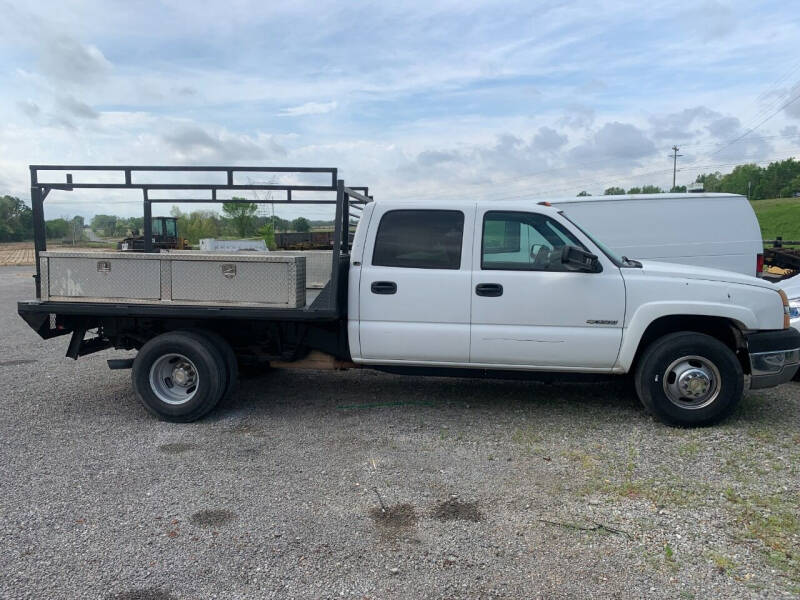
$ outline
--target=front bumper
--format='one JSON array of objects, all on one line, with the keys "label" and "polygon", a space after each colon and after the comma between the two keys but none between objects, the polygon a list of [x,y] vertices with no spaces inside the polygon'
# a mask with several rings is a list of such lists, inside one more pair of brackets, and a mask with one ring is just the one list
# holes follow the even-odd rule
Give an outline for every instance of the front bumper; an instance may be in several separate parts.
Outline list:
[{"label": "front bumper", "polygon": [[751,378],[750,389],[757,389],[773,387],[791,380],[800,367],[800,332],[792,328],[782,330],[757,332],[747,335],[746,338],[751,370]]}]

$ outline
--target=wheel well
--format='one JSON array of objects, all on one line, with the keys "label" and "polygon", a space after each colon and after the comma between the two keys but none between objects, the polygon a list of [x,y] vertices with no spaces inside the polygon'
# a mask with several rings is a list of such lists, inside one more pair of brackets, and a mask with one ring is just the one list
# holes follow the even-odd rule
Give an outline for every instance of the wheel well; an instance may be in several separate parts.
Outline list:
[{"label": "wheel well", "polygon": [[635,369],[637,363],[644,350],[655,340],[668,334],[684,331],[688,331],[706,334],[717,339],[729,347],[737,356],[745,373],[749,373],[749,361],[746,354],[739,351],[746,348],[741,328],[733,321],[728,318],[699,315],[671,315],[658,318],[651,323],[644,332],[641,338],[630,370]]}]

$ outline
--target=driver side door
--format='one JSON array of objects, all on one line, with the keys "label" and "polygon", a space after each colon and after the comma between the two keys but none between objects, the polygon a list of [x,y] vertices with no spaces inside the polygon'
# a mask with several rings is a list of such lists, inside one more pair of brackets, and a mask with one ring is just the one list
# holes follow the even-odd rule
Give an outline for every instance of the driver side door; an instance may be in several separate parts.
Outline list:
[{"label": "driver side door", "polygon": [[568,370],[577,368],[607,371],[613,366],[620,347],[625,308],[624,282],[618,268],[604,256],[599,256],[603,271],[595,273],[569,271],[560,262],[561,249],[566,245],[574,245],[598,253],[589,243],[553,214],[514,210],[497,210],[479,207],[476,217],[472,278],[470,363],[478,365]]}]

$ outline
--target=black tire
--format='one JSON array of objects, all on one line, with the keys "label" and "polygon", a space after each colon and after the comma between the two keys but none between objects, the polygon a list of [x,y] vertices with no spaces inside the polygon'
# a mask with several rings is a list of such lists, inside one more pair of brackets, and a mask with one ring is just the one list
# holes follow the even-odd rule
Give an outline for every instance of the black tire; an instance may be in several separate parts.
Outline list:
[{"label": "black tire", "polygon": [[239,371],[238,362],[232,347],[223,337],[215,332],[204,329],[191,329],[184,330],[205,337],[219,354],[219,355],[226,368],[226,384],[220,403],[225,403],[232,395],[238,386]]},{"label": "black tire", "polygon": [[[222,355],[208,338],[192,331],[177,331],[163,334],[151,339],[141,348],[134,361],[132,372],[132,380],[135,393],[146,409],[162,420],[174,422],[192,422],[208,414],[218,403],[224,393],[227,382],[226,366]],[[151,370],[157,371],[156,364],[166,366],[170,356],[182,356],[188,360],[196,377],[197,385],[185,389],[190,390],[191,396],[184,400],[165,401],[151,383]],[[165,385],[156,383],[162,387],[162,396],[170,392],[164,390]],[[159,381],[163,379],[154,375],[154,380]]]},{"label": "black tire", "polygon": [[[679,332],[666,335],[656,340],[646,348],[638,363],[635,374],[636,391],[645,408],[658,419],[669,425],[693,427],[715,424],[730,415],[742,397],[744,385],[742,368],[734,352],[719,340],[704,334],[692,332]],[[699,371],[711,375],[707,378],[701,376],[700,388],[690,390],[699,394],[697,398],[682,397],[672,400],[683,392],[678,384],[682,381],[691,386],[691,376]],[[676,373],[685,372],[685,377],[676,379]],[[702,394],[704,384],[712,391]]]}]

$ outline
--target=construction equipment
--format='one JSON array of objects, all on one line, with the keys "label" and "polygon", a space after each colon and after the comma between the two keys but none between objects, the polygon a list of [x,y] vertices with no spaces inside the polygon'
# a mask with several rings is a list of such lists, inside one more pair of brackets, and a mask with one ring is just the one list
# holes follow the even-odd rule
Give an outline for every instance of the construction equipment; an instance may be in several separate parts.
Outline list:
[{"label": "construction equipment", "polygon": [[[177,249],[181,250],[190,248],[188,242],[177,234],[177,217],[151,217],[152,250],[171,249]],[[117,249],[121,251],[134,252],[145,252],[145,240],[144,235],[140,235],[138,230],[133,230],[131,236],[125,238],[118,243]]]}]

